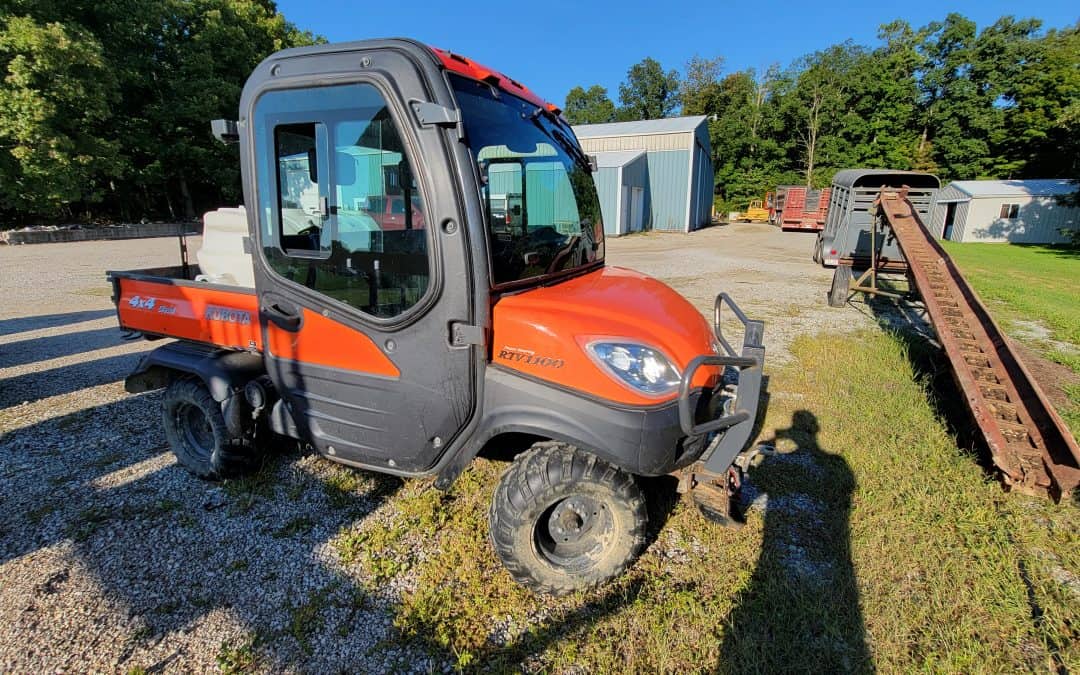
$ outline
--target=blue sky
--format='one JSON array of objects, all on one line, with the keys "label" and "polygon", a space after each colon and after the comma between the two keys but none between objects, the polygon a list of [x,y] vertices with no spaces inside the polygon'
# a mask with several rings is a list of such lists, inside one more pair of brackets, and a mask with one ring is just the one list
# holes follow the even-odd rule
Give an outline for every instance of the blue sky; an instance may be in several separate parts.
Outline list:
[{"label": "blue sky", "polygon": [[617,102],[618,87],[629,66],[650,55],[668,69],[680,69],[693,54],[725,57],[725,71],[765,67],[775,62],[785,66],[798,57],[849,38],[863,44],[875,44],[877,26],[899,17],[918,27],[956,11],[974,20],[980,29],[1006,14],[1037,17],[1048,27],[1065,27],[1080,19],[1075,2],[1034,0],[1022,3],[987,0],[976,3],[906,0],[902,3],[826,0],[814,2],[723,2],[668,0],[581,1],[577,2],[504,0],[498,3],[414,0],[373,2],[361,0],[278,0],[278,8],[291,22],[337,41],[404,35],[463,54],[523,82],[541,96],[562,106],[566,92],[575,85],[599,84],[608,88],[610,97]]}]

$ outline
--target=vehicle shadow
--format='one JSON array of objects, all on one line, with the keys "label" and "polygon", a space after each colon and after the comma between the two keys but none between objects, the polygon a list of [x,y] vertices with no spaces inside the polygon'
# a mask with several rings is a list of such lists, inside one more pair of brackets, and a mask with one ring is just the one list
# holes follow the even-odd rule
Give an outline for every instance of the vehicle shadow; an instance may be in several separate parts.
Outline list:
[{"label": "vehicle shadow", "polygon": [[[521,672],[523,662],[540,655],[557,642],[578,637],[610,616],[614,615],[649,596],[651,581],[646,577],[631,573],[625,578],[612,581],[591,592],[587,600],[569,610],[557,619],[537,629],[530,629],[503,644],[489,641],[472,655],[473,663],[467,670],[479,672]],[[655,543],[681,498],[676,489],[678,482],[672,475],[637,479],[646,499],[649,521],[644,552]],[[422,640],[426,651],[439,653],[446,650],[436,640]],[[692,588],[690,584],[680,584],[674,591]]]},{"label": "vehicle shadow", "polygon": [[120,640],[107,651],[118,671],[136,664],[150,671],[192,663],[190,631],[228,629],[228,633],[204,635],[196,641],[220,644],[237,630],[275,647],[258,657],[275,670],[307,662],[337,664],[335,641],[391,629],[385,604],[369,601],[362,585],[326,558],[326,545],[335,535],[376,510],[400,489],[401,479],[339,467],[295,450],[295,445],[276,441],[264,466],[253,476],[222,483],[201,482],[175,463],[160,427],[160,393],[149,393],[56,417],[0,433],[0,490],[6,507],[0,511],[0,560],[6,597],[20,597],[32,611],[21,614],[12,630],[30,631],[55,659],[68,650],[75,656],[99,638],[93,625],[41,622],[35,617],[75,611],[107,614],[108,640]]},{"label": "vehicle shadow", "polygon": [[125,343],[122,332],[115,326],[65,333],[10,342],[0,345],[0,368],[9,368],[120,345]]},{"label": "vehicle shadow", "polygon": [[844,457],[821,448],[818,441],[819,425],[815,414],[805,410],[794,411],[790,427],[776,430],[766,444],[785,440],[796,448],[793,452],[768,452],[758,466],[751,468],[742,496],[749,511],[763,510],[763,544],[749,584],[736,595],[734,608],[723,621],[723,639],[717,669],[723,672],[868,672],[874,670],[867,643],[850,543],[849,520],[856,480]]},{"label": "vehicle shadow", "polygon": [[115,309],[104,309],[100,310],[88,310],[75,312],[12,318],[0,320],[0,336],[4,336],[24,332],[67,325],[104,318],[115,315]]},{"label": "vehicle shadow", "polygon": [[0,387],[0,409],[86,389],[122,380],[131,372],[141,357],[142,353],[127,353],[57,367],[52,369],[35,371],[4,378]]}]

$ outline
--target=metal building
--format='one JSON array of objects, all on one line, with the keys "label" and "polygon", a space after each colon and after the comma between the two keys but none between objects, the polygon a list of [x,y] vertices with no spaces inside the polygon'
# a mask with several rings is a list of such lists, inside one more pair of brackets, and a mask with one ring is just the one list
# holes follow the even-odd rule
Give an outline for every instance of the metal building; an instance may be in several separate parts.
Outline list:
[{"label": "metal building", "polygon": [[1080,185],[1065,179],[1032,179],[1021,180],[953,181],[939,193],[928,225],[933,233],[945,239],[966,242],[997,242],[1054,243],[1067,241],[1060,229],[1080,229],[1080,209],[1059,205],[1056,198],[1076,191]]},{"label": "metal building", "polygon": [[598,170],[594,176],[601,202],[606,234],[617,235],[645,229],[688,232],[710,223],[713,194],[713,172],[706,117],[696,116],[629,122],[574,126],[574,130],[585,152],[597,157]]}]

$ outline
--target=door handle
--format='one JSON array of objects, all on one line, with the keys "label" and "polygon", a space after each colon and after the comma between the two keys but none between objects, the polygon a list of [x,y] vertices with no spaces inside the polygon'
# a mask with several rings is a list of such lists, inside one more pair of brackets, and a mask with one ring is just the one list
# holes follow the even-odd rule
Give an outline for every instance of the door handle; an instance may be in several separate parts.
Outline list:
[{"label": "door handle", "polygon": [[279,327],[290,332],[294,332],[298,330],[301,324],[302,315],[298,309],[282,301],[270,301],[261,306],[260,311],[264,318]]}]

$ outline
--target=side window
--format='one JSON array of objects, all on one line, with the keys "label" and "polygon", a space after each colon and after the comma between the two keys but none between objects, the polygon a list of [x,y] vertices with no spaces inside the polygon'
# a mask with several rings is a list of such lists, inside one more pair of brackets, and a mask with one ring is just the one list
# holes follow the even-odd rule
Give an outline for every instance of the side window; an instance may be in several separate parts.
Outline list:
[{"label": "side window", "polygon": [[1019,204],[1013,204],[1003,203],[1000,208],[999,218],[1004,219],[1016,219],[1018,216]]},{"label": "side window", "polygon": [[376,317],[389,318],[405,312],[423,297],[429,285],[430,269],[424,202],[404,145],[383,98],[371,85],[345,85],[266,93],[256,105],[256,135],[265,158],[260,158],[258,175],[262,244],[269,265],[281,276]]},{"label": "side window", "polygon": [[281,125],[274,129],[275,151],[279,200],[278,207],[280,218],[280,247],[290,255],[307,257],[312,254],[325,257],[330,251],[329,231],[323,228],[324,212],[329,211],[325,193],[319,189],[319,166],[321,158],[317,150],[318,125],[312,123]]}]

